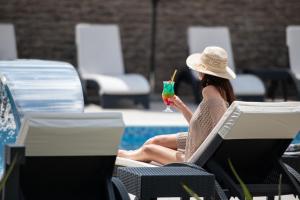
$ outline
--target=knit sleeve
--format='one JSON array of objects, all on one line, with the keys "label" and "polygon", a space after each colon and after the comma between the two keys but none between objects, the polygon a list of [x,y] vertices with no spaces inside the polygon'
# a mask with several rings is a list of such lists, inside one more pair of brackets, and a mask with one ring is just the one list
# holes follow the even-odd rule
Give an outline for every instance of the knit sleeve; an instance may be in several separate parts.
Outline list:
[{"label": "knit sleeve", "polygon": [[211,120],[212,124],[212,127],[214,127],[219,121],[223,115],[226,111],[227,109],[227,105],[225,101],[218,99],[212,99],[214,100],[207,101],[207,104]]},{"label": "knit sleeve", "polygon": [[179,132],[181,133],[177,133],[177,150],[184,153],[186,145],[186,141],[188,136],[188,133],[186,132]]},{"label": "knit sleeve", "polygon": [[188,136],[186,140],[185,157],[186,162],[204,141],[215,126],[219,121],[227,109],[227,106],[225,101],[221,98],[211,98],[209,99],[204,99],[201,103],[198,108],[193,115],[191,120],[190,123],[189,132]]}]

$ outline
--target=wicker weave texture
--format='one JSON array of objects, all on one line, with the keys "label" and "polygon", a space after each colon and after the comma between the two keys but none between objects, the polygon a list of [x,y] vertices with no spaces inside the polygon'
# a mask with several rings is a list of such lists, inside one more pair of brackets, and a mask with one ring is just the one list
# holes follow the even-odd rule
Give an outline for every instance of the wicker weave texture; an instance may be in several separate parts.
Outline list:
[{"label": "wicker weave texture", "polygon": [[188,167],[157,167],[153,168],[143,167],[120,167],[117,171],[118,176],[124,184],[128,191],[130,193],[134,195],[139,199],[150,199],[158,197],[181,197],[185,199],[189,198],[189,196],[185,190],[183,189],[182,184],[185,184],[200,196],[206,199],[214,198],[214,175]]}]

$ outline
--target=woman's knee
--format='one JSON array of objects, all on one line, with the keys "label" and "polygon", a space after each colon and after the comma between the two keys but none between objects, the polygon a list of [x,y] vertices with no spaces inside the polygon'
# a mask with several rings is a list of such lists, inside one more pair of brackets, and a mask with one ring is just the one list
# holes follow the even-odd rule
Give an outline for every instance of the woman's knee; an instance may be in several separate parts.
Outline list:
[{"label": "woman's knee", "polygon": [[142,152],[149,155],[150,154],[154,152],[155,144],[145,144],[147,145],[143,145],[141,151],[142,149]]},{"label": "woman's knee", "polygon": [[151,144],[155,144],[153,143],[154,137],[151,138],[149,138],[144,144],[144,145]]},{"label": "woman's knee", "polygon": [[155,136],[151,138],[147,141],[147,144],[152,144],[161,145],[165,144],[168,140],[167,136],[168,137],[169,136],[161,135],[157,135],[159,136]]}]

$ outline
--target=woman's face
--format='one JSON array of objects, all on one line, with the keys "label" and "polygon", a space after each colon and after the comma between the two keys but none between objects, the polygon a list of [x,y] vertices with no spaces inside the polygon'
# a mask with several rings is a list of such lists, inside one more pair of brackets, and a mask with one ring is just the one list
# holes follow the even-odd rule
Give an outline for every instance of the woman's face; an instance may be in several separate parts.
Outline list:
[{"label": "woman's face", "polygon": [[199,72],[198,76],[201,82],[202,78],[203,80],[204,74],[203,73]]}]

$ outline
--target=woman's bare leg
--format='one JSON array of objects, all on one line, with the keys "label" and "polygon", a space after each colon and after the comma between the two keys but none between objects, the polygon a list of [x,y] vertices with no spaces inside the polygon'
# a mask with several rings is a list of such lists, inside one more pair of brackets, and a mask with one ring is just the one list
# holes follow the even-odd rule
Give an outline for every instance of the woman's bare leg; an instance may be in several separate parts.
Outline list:
[{"label": "woman's bare leg", "polygon": [[119,150],[118,155],[118,156],[130,159],[139,161],[148,162],[153,161],[161,164],[165,164],[173,162],[178,162],[178,154],[179,152],[175,150],[162,146],[154,144],[145,144],[140,148],[136,150],[132,151]]},{"label": "woman's bare leg", "polygon": [[155,136],[151,138],[144,143],[144,145],[149,144],[154,144],[158,145],[172,149],[177,150],[177,134],[170,134],[166,135],[161,135]]}]

